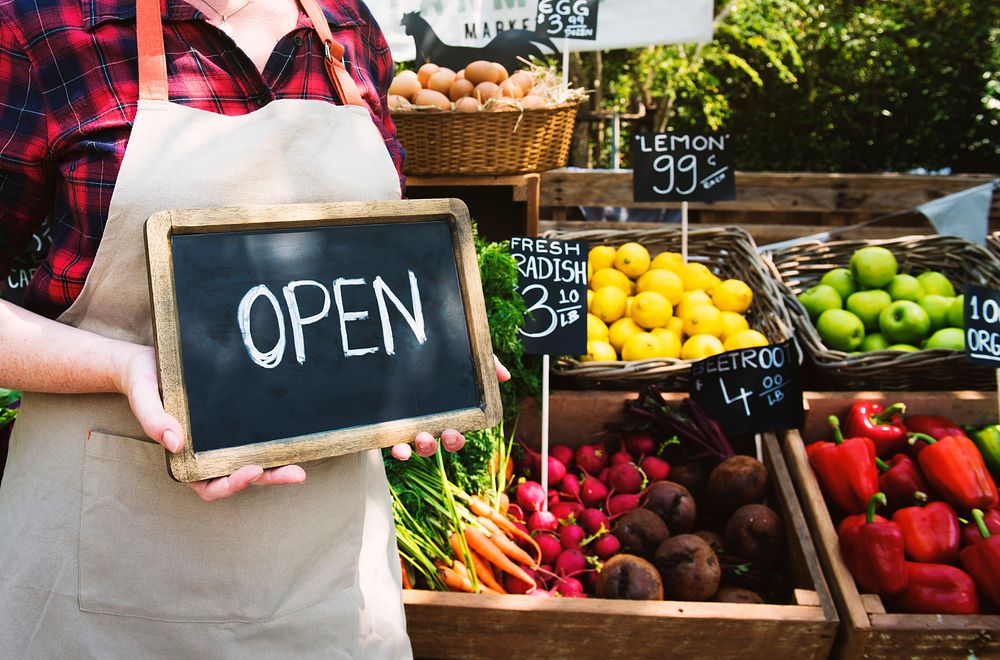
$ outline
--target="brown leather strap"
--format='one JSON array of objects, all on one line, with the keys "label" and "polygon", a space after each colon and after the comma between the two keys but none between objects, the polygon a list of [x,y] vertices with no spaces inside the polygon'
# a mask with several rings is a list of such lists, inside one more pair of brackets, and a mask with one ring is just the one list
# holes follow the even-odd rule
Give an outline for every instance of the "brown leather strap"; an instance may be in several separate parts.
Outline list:
[{"label": "brown leather strap", "polygon": [[314,27],[324,46],[324,58],[327,71],[343,104],[367,107],[360,94],[354,81],[344,66],[343,59],[344,47],[334,40],[325,16],[318,4],[317,0],[298,0],[301,5],[313,23]]}]

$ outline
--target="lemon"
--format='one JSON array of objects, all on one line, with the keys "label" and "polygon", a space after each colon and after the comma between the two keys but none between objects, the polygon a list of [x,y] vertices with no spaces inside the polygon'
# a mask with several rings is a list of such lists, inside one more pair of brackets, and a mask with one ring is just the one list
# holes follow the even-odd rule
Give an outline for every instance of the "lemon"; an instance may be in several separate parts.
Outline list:
[{"label": "lemon", "polygon": [[681,254],[674,252],[661,252],[654,257],[651,263],[650,269],[663,269],[679,273],[681,268],[685,265]]},{"label": "lemon", "polygon": [[673,305],[678,305],[684,292],[683,280],[674,272],[662,269],[651,269],[642,275],[636,282],[636,292],[654,291],[662,295]]},{"label": "lemon", "polygon": [[588,311],[590,310],[592,303],[594,294],[593,290],[588,288],[587,291],[587,307]]},{"label": "lemon", "polygon": [[600,288],[595,291],[590,313],[605,323],[610,323],[620,318],[625,314],[627,296],[621,289],[612,285]]},{"label": "lemon", "polygon": [[659,357],[662,350],[661,341],[654,335],[647,332],[641,332],[633,335],[627,340],[622,349],[622,360],[627,361],[633,361],[649,359]]},{"label": "lemon", "polygon": [[625,317],[614,322],[609,329],[609,342],[617,351],[621,351],[628,338],[637,333],[643,332],[643,329],[634,322],[631,318]]},{"label": "lemon", "polygon": [[707,334],[718,338],[721,334],[723,329],[723,322],[721,316],[721,311],[710,305],[699,305],[688,310],[688,314],[684,321],[684,331],[687,335],[692,336],[699,334]]},{"label": "lemon", "polygon": [[581,361],[617,361],[618,357],[614,348],[606,341],[594,339],[587,342],[587,354],[581,357]]},{"label": "lemon", "polygon": [[613,267],[616,251],[614,247],[605,245],[599,245],[590,249],[588,256],[588,264],[595,272],[601,269]]},{"label": "lemon", "polygon": [[635,242],[630,242],[624,244],[617,249],[614,259],[614,267],[632,279],[638,278],[650,268],[650,256],[648,250],[640,244]]},{"label": "lemon", "polygon": [[672,315],[672,304],[662,295],[654,291],[646,291],[636,295],[629,315],[639,326],[648,329],[664,326]]},{"label": "lemon", "polygon": [[687,360],[692,360],[701,359],[724,352],[725,349],[723,344],[718,338],[711,335],[699,334],[691,337],[683,344],[681,352],[681,358]]},{"label": "lemon", "polygon": [[679,272],[680,277],[681,277],[686,291],[701,289],[706,291],[710,289],[716,284],[718,279],[705,264],[693,262],[684,265]]},{"label": "lemon", "polygon": [[683,319],[676,316],[672,316],[668,321],[665,327],[666,329],[675,334],[680,338],[682,337],[683,333]]},{"label": "lemon", "polygon": [[656,328],[649,331],[660,340],[661,348],[659,357],[676,359],[680,358],[682,343],[679,335],[665,328]]},{"label": "lemon", "polygon": [[711,296],[714,303],[720,310],[734,312],[742,314],[748,310],[754,297],[751,289],[745,282],[735,279],[727,279],[711,290]]},{"label": "lemon", "polygon": [[700,305],[713,305],[711,297],[701,289],[690,291],[686,291],[682,296],[681,301],[676,307],[674,311],[675,316],[681,317],[682,319],[686,318],[689,310]]},{"label": "lemon", "polygon": [[609,331],[607,325],[599,318],[592,313],[588,313],[587,318],[587,336],[588,340],[601,340],[606,342],[609,337]]},{"label": "lemon", "polygon": [[721,317],[723,328],[720,338],[724,341],[731,335],[739,331],[749,329],[749,325],[747,321],[742,315],[735,312],[722,310]]},{"label": "lemon", "polygon": [[735,333],[725,340],[724,346],[727,351],[768,345],[768,340],[763,334],[755,330],[747,329]]},{"label": "lemon", "polygon": [[631,280],[623,273],[614,268],[604,268],[595,271],[590,281],[590,288],[596,291],[607,286],[615,286],[621,289],[627,295],[631,295],[633,287]]}]

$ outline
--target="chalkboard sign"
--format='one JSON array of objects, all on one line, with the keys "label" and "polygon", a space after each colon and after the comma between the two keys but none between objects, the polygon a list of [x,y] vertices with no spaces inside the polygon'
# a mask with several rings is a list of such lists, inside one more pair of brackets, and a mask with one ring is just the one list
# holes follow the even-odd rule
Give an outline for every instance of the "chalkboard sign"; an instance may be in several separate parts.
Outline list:
[{"label": "chalkboard sign", "polygon": [[693,363],[690,390],[691,397],[728,433],[752,433],[801,427],[803,413],[801,371],[795,341],[790,339],[782,343],[722,353]]},{"label": "chalkboard sign", "polygon": [[581,355],[587,353],[587,274],[588,244],[584,241],[564,241],[525,237],[511,237],[510,251],[518,266],[518,291],[525,300],[527,311],[525,322],[518,332],[526,352],[530,354],[569,355]]},{"label": "chalkboard sign", "polygon": [[634,200],[640,202],[685,201],[708,202],[736,199],[734,173],[729,134],[689,135],[672,133],[639,133],[633,136],[632,149]]},{"label": "chalkboard sign", "polygon": [[963,287],[964,304],[965,354],[971,360],[979,363],[988,364],[1000,370],[1000,291],[977,285],[970,284]]},{"label": "chalkboard sign", "polygon": [[15,258],[5,281],[0,284],[0,298],[4,299],[19,305],[23,305],[24,292],[38,268],[45,259],[51,245],[51,239],[48,224],[42,230],[32,235],[31,241],[27,249]]},{"label": "chalkboard sign", "polygon": [[267,467],[349,453],[411,440],[420,430],[436,434],[450,427],[461,431],[497,425],[501,411],[482,293],[467,208],[456,200],[405,201],[174,211],[153,215],[146,224],[156,346],[165,408],[180,420],[190,441],[181,454],[169,455],[171,474],[181,482],[228,474],[249,462]]},{"label": "chalkboard sign", "polygon": [[536,20],[536,34],[544,35],[553,38],[561,37],[584,40],[597,40],[597,23],[599,0],[539,0],[537,7]]}]

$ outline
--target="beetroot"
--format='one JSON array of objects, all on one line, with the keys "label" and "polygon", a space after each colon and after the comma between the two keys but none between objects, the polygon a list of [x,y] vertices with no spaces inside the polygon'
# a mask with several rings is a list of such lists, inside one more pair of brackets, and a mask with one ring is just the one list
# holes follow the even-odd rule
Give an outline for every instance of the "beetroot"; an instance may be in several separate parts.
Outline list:
[{"label": "beetroot", "polygon": [[580,549],[566,549],[558,555],[555,564],[555,573],[559,576],[572,576],[582,572],[587,569],[587,564],[586,557]]},{"label": "beetroot", "polygon": [[541,509],[546,499],[546,494],[539,483],[532,481],[524,481],[518,484],[516,492],[516,498],[517,502],[525,512],[534,512]]},{"label": "beetroot", "polygon": [[574,459],[577,467],[586,472],[592,474],[598,474],[608,463],[609,457],[606,449],[603,444],[597,444],[585,445],[578,447],[574,455]]},{"label": "beetroot", "polygon": [[584,509],[584,505],[579,502],[573,502],[561,501],[551,505],[549,509],[556,517],[560,521],[575,519]]},{"label": "beetroot", "polygon": [[590,476],[585,476],[581,484],[581,499],[584,504],[588,506],[593,506],[602,502],[608,497],[608,490],[604,482]]},{"label": "beetroot", "polygon": [[554,533],[548,532],[544,532],[533,535],[533,536],[541,551],[541,563],[552,565],[558,556],[563,550],[560,540]]},{"label": "beetroot", "polygon": [[557,445],[550,446],[549,453],[550,457],[553,457],[563,464],[567,471],[572,469],[574,461],[574,452],[572,448],[566,445],[557,444]]},{"label": "beetroot", "polygon": [[561,494],[574,500],[580,501],[580,479],[574,474],[570,473],[565,475],[560,484],[561,490]]},{"label": "beetroot", "polygon": [[721,511],[730,512],[746,504],[762,502],[767,491],[768,483],[768,473],[766,467],[755,458],[743,455],[735,455],[724,461],[714,468],[709,477],[707,487],[708,497],[712,504]]},{"label": "beetroot", "polygon": [[656,550],[653,562],[660,572],[665,594],[668,598],[679,600],[703,601],[712,597],[720,587],[721,569],[717,556],[708,543],[701,538],[692,534],[682,534],[668,539]]},{"label": "beetroot", "polygon": [[652,456],[645,456],[640,462],[639,466],[642,471],[650,482],[666,480],[670,474],[671,468],[670,464],[665,460]]},{"label": "beetroot", "polygon": [[683,486],[677,483],[669,481],[660,481],[651,485],[645,492],[643,502],[643,507],[657,514],[663,519],[672,535],[684,534],[691,530],[697,517],[697,511],[694,499],[689,491]]},{"label": "beetroot", "polygon": [[619,463],[612,466],[609,470],[607,483],[616,491],[620,493],[631,494],[639,493],[643,486],[643,474],[634,463],[630,461],[626,463]]},{"label": "beetroot", "polygon": [[589,508],[582,511],[578,517],[578,521],[587,533],[591,535],[597,534],[602,527],[607,531],[610,531],[611,525],[608,516],[598,509],[594,508]]},{"label": "beetroot", "polygon": [[638,459],[643,456],[653,456],[656,451],[655,441],[647,432],[631,432],[626,435],[623,443],[626,450]]},{"label": "beetroot", "polygon": [[581,598],[585,597],[583,585],[579,580],[573,577],[565,576],[567,577],[559,577],[556,582],[555,590],[560,596],[570,598]]},{"label": "beetroot", "polygon": [[606,562],[599,575],[595,591],[598,596],[604,598],[642,600],[663,600],[663,585],[658,570],[647,561],[637,556],[619,553]]},{"label": "beetroot", "polygon": [[651,560],[657,550],[670,535],[667,526],[657,514],[644,509],[636,509],[625,514],[616,521],[612,532],[626,552]]},{"label": "beetroot", "polygon": [[623,450],[612,454],[610,461],[610,466],[614,466],[623,463],[628,463],[632,462],[632,455],[628,452]]},{"label": "beetroot", "polygon": [[563,549],[580,549],[581,543],[586,536],[586,532],[580,525],[574,524],[560,526],[558,533],[560,541]]},{"label": "beetroot", "polygon": [[528,528],[531,532],[546,531],[556,531],[559,526],[559,522],[555,515],[550,511],[539,510],[533,513],[529,519],[527,524]]},{"label": "beetroot", "polygon": [[733,513],[725,527],[725,545],[728,553],[770,566],[780,559],[784,541],[784,527],[781,519],[775,511],[762,504],[749,504],[741,507]]},{"label": "beetroot", "polygon": [[621,544],[618,538],[611,534],[605,533],[588,545],[601,560],[606,560],[617,554],[621,551]]}]

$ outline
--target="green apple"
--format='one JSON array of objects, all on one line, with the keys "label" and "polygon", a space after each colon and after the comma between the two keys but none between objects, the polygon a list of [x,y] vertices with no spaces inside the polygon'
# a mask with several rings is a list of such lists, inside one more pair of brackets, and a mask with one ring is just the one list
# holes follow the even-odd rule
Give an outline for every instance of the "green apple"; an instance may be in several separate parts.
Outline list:
[{"label": "green apple", "polygon": [[894,255],[887,248],[876,246],[868,246],[855,251],[851,257],[849,264],[851,273],[860,289],[874,289],[883,287],[890,283],[898,271],[898,263]]},{"label": "green apple", "polygon": [[860,347],[865,335],[864,325],[856,315],[848,311],[840,309],[829,309],[822,313],[816,323],[817,330],[826,346],[834,350],[847,351],[853,351]]},{"label": "green apple", "polygon": [[842,309],[842,300],[837,290],[831,286],[822,284],[818,284],[799,294],[798,299],[805,309],[814,323],[824,311],[831,309]]},{"label": "green apple", "polygon": [[965,347],[964,338],[964,333],[963,329],[951,327],[938,330],[929,337],[925,345],[927,349],[939,348],[950,349],[958,351],[964,351]]},{"label": "green apple", "polygon": [[904,274],[896,274],[886,288],[893,301],[900,300],[908,300],[916,302],[925,295],[924,289],[918,279],[910,275]]},{"label": "green apple", "polygon": [[918,352],[919,350],[917,347],[912,345],[903,343],[895,344],[894,345],[888,346],[886,350],[892,350],[910,352]]},{"label": "green apple", "polygon": [[934,294],[949,297],[955,296],[955,290],[949,279],[941,273],[936,271],[927,271],[918,275],[917,279],[923,286],[926,294]]},{"label": "green apple", "polygon": [[928,313],[931,322],[930,331],[933,332],[949,325],[948,318],[948,312],[954,298],[933,294],[928,294],[916,301]]},{"label": "green apple", "polygon": [[859,317],[862,321],[867,332],[877,331],[879,326],[878,320],[880,312],[892,302],[892,298],[886,291],[879,289],[873,289],[855,292],[846,301],[846,309]]},{"label": "green apple", "polygon": [[884,308],[879,314],[879,327],[881,332],[891,344],[917,344],[925,338],[930,328],[930,318],[927,312],[917,303],[910,301],[896,301]]},{"label": "green apple", "polygon": [[888,349],[889,344],[881,333],[875,332],[876,333],[866,334],[862,342],[861,347],[861,352],[868,352]]},{"label": "green apple", "polygon": [[823,275],[819,283],[831,286],[837,290],[843,301],[845,300],[858,289],[851,272],[846,268],[835,268]]},{"label": "green apple", "polygon": [[947,324],[952,327],[964,329],[964,320],[965,316],[964,305],[964,294],[960,294],[953,299],[947,314]]}]

